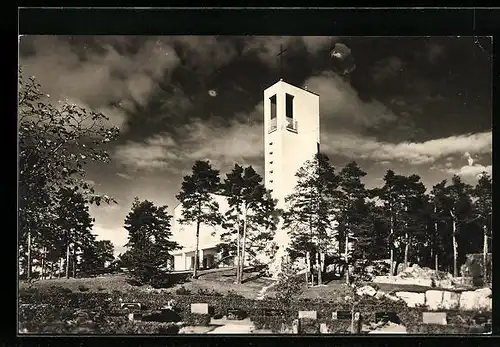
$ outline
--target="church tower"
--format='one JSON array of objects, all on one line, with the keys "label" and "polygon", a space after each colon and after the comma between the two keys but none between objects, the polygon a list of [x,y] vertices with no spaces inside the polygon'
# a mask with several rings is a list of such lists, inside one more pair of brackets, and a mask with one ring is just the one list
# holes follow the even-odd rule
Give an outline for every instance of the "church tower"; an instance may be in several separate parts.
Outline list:
[{"label": "church tower", "polygon": [[272,191],[273,198],[278,199],[278,207],[284,208],[284,198],[292,192],[297,182],[295,175],[298,169],[308,160],[312,159],[319,149],[320,138],[319,125],[319,95],[285,82],[282,79],[264,91],[264,128],[265,150],[265,186]]}]

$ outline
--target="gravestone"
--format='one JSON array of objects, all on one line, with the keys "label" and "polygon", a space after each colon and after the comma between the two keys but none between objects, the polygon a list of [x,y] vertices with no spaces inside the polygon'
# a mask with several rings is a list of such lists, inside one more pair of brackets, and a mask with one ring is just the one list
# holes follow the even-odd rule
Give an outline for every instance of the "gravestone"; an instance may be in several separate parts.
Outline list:
[{"label": "gravestone", "polygon": [[332,313],[332,320],[351,320],[352,318],[352,312],[350,311],[335,311],[333,312]]},{"label": "gravestone", "polygon": [[191,313],[202,314],[209,314],[209,305],[206,303],[194,303],[192,304],[191,305]]},{"label": "gravestone", "polygon": [[295,334],[299,334],[300,327],[300,323],[299,319],[294,319],[292,323],[292,333]]},{"label": "gravestone", "polygon": [[129,303],[121,303],[120,308],[123,309],[136,309],[141,310],[141,303],[131,302],[127,302]]},{"label": "gravestone", "polygon": [[320,333],[325,334],[329,333],[329,331],[328,327],[326,323],[320,323]]},{"label": "gravestone", "polygon": [[397,312],[389,311],[383,311],[381,312],[376,312],[375,317],[375,321],[376,323],[383,322],[390,322],[398,324],[400,324],[400,320],[396,313]]},{"label": "gravestone", "polygon": [[282,310],[270,309],[266,308],[262,310],[262,315],[265,316],[282,316],[284,315],[284,311]]},{"label": "gravestone", "polygon": [[447,325],[447,317],[446,312],[423,312],[422,320],[424,324],[432,324]]},{"label": "gravestone", "polygon": [[226,316],[228,320],[240,320],[245,319],[247,315],[246,312],[243,311],[239,309],[229,309]]},{"label": "gravestone", "polygon": [[317,319],[317,311],[298,311],[298,315],[299,319],[307,318],[308,319]]},{"label": "gravestone", "polygon": [[354,316],[351,322],[351,333],[355,334],[359,334],[361,331],[361,317],[359,312],[355,312]]},{"label": "gravestone", "polygon": [[476,324],[483,325],[489,322],[490,318],[486,315],[482,314],[476,314],[473,318],[473,322]]},{"label": "gravestone", "polygon": [[129,313],[128,316],[129,321],[137,321],[142,319],[142,315],[137,313]]}]

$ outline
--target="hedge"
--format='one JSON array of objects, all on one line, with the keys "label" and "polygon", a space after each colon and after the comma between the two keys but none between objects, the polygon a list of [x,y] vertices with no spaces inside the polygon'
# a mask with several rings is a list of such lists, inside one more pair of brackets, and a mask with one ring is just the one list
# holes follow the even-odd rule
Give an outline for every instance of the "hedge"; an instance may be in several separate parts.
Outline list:
[{"label": "hedge", "polygon": [[300,319],[299,320],[299,333],[302,334],[319,334],[320,332],[320,324],[318,320],[309,318],[302,318]]},{"label": "hedge", "polygon": [[189,314],[185,314],[183,317],[183,321],[185,325],[194,326],[208,326],[210,325],[211,317],[209,314],[201,314],[191,313]]},{"label": "hedge", "polygon": [[251,319],[254,325],[257,330],[270,330],[274,333],[286,333],[287,328],[291,327],[293,321],[290,317],[282,316],[262,316],[256,315],[258,316],[252,316]]}]

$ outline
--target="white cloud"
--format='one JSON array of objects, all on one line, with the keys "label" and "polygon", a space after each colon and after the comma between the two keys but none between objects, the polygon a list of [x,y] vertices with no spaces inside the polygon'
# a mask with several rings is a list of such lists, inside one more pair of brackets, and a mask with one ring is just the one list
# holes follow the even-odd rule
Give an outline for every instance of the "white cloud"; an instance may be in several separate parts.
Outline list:
[{"label": "white cloud", "polygon": [[122,253],[126,250],[125,245],[128,241],[128,233],[123,227],[109,228],[103,226],[98,224],[93,227],[93,231],[92,233],[96,235],[96,240],[108,240],[112,242],[114,246],[114,255],[116,256],[121,253]]},{"label": "white cloud", "polygon": [[451,174],[455,174],[464,177],[470,178],[474,177],[475,178],[479,178],[483,172],[487,172],[490,176],[492,172],[492,166],[490,165],[484,166],[480,164],[474,164],[472,165],[467,165],[462,167],[458,169],[449,168],[445,171]]},{"label": "white cloud", "polygon": [[327,134],[326,140],[322,141],[322,147],[328,153],[332,153],[341,155],[355,159],[367,159],[383,161],[388,160],[406,162],[413,164],[417,164],[431,163],[440,158],[444,158],[454,154],[460,154],[466,152],[477,154],[484,154],[491,153],[492,149],[492,132],[481,133],[452,136],[445,138],[431,140],[420,143],[410,142],[394,143],[380,142],[373,138],[367,138],[352,134]]}]

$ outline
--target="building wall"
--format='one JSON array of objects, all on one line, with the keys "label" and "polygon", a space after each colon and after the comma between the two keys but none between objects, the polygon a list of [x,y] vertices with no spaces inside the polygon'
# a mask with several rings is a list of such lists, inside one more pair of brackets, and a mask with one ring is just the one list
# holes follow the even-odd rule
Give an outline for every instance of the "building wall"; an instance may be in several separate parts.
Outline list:
[{"label": "building wall", "polygon": [[[178,204],[174,210],[172,224],[172,240],[176,242],[184,248],[194,248],[196,245],[196,224],[192,223],[187,225],[183,225],[178,222],[182,215],[182,205]],[[224,230],[221,226],[217,226],[213,227],[205,225],[200,225],[199,244],[199,249],[206,248],[221,241],[220,236]],[[213,194],[213,198],[219,203],[220,211],[221,213],[225,213],[229,207],[226,198],[223,196]],[[211,234],[215,231],[215,235]]]},{"label": "building wall", "polygon": [[[265,183],[266,187],[273,190],[273,196],[279,200],[279,206],[284,208],[284,197],[292,192],[297,182],[295,175],[298,169],[308,160],[312,159],[317,152],[320,139],[319,134],[319,96],[310,92],[306,91],[282,81],[280,81],[264,91],[264,115]],[[286,115],[286,93],[293,96],[293,129],[288,129],[287,125],[291,124]],[[270,99],[274,94],[277,98],[276,113],[276,130],[272,131],[271,110],[271,104]]]}]

